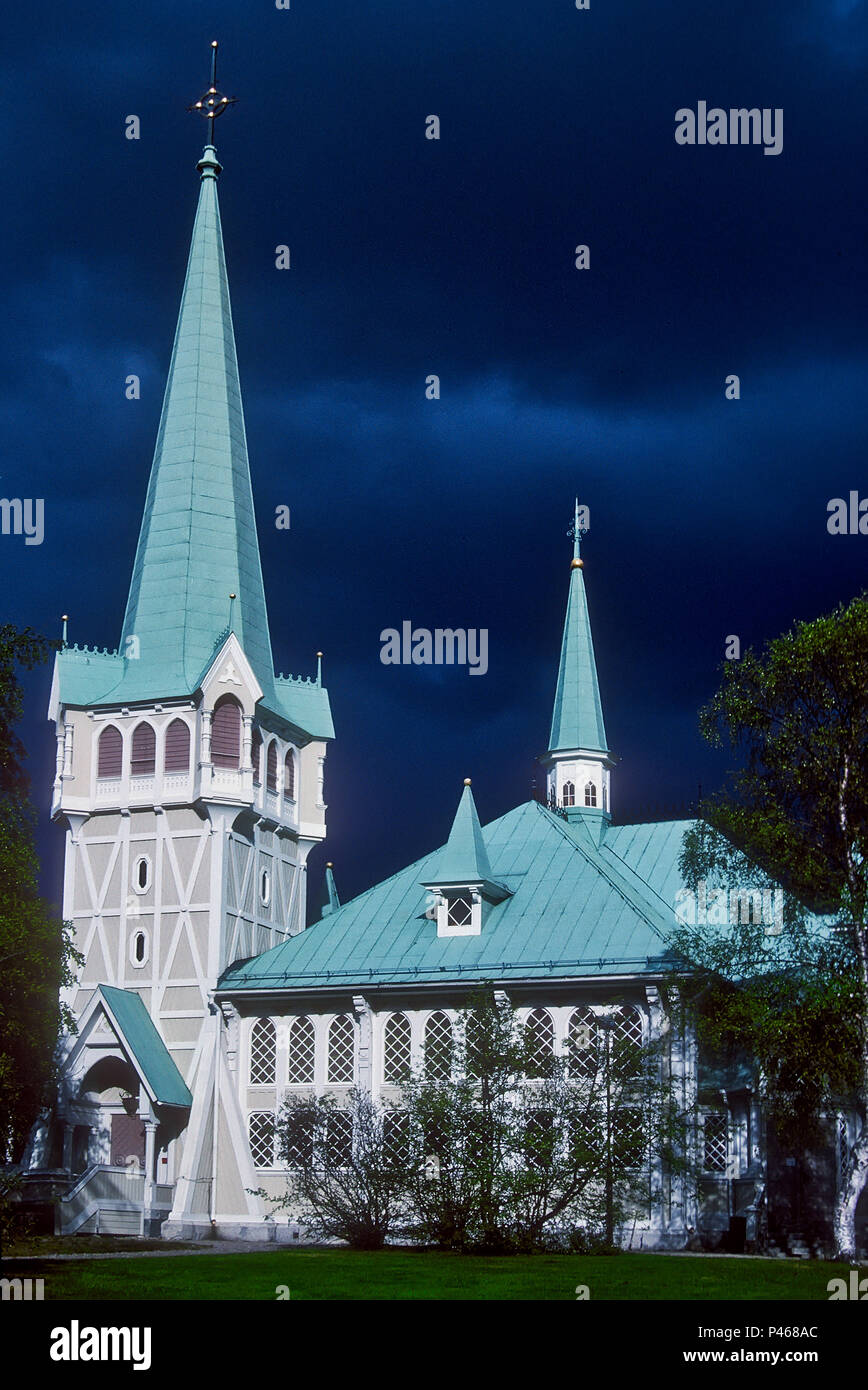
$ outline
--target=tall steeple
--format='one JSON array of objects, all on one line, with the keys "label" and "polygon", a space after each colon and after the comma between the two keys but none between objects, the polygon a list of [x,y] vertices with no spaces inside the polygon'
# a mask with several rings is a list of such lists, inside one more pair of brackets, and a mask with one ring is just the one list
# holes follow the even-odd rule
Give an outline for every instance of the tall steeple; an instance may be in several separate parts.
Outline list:
[{"label": "tall steeple", "polygon": [[606,737],[584,580],[584,562],[581,556],[581,537],[584,512],[576,498],[573,525],[568,533],[574,538],[568,596],[548,751],[541,761],[548,766],[548,786],[549,802],[565,809],[569,820],[588,811],[592,816],[609,814],[609,772],[612,765]]},{"label": "tall steeple", "polygon": [[[121,652],[128,653],[134,637],[133,653],[144,669],[156,662],[165,694],[174,687],[192,691],[213,657],[218,640],[231,628],[239,640],[268,701],[273,688],[274,671],[253,504],[242,403],[216,184],[221,170],[214,145],[209,142],[197,166],[201,178],[199,199],[152,468],[123,626]],[[228,102],[216,94],[212,76],[210,124]]]}]

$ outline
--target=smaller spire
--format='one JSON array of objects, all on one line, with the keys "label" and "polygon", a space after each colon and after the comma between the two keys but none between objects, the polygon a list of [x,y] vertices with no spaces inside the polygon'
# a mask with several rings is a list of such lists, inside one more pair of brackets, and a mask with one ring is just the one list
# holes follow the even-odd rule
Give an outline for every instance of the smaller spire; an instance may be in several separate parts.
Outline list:
[{"label": "smaller spire", "polygon": [[338,909],[341,905],[333,873],[333,864],[330,860],[326,865],[320,904],[320,920]]},{"label": "smaller spire", "polygon": [[509,889],[494,880],[469,778],[465,778],[462,793],[447,842],[440,852],[434,863],[435,876],[424,882],[424,886],[438,887],[479,885],[484,895],[496,902],[511,894]]},{"label": "smaller spire", "polygon": [[316,655],[317,659],[317,667],[316,684],[319,689],[322,684],[322,660],[324,653],[321,651],[317,651]]}]

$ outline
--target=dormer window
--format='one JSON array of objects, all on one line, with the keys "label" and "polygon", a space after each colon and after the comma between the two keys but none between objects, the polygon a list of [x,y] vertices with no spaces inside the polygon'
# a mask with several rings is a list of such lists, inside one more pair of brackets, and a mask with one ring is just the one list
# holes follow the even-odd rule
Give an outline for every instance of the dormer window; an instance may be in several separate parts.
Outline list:
[{"label": "dormer window", "polygon": [[482,922],[482,897],[478,889],[469,887],[465,889],[447,889],[438,893],[436,910],[437,932],[439,937],[452,936],[477,935],[481,932]]},{"label": "dormer window", "polygon": [[465,896],[447,896],[447,926],[452,927],[470,927],[472,920],[473,902],[469,893]]}]

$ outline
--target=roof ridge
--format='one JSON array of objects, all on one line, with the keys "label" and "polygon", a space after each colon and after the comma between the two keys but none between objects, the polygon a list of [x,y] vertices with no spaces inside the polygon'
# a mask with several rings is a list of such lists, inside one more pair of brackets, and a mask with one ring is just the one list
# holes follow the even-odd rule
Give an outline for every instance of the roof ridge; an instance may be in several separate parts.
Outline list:
[{"label": "roof ridge", "polygon": [[[618,882],[620,875],[613,876],[605,864],[598,864],[589,851],[590,847],[584,845],[570,833],[568,824],[542,804],[537,802],[538,809],[573,847],[578,852],[582,854],[588,864],[606,880],[609,885],[628,906],[637,911],[646,923],[666,946],[669,940],[648,914],[646,906],[642,904],[640,895],[631,890],[639,900],[638,904],[632,900],[622,883]],[[594,855],[598,855],[601,851],[594,849]]]}]

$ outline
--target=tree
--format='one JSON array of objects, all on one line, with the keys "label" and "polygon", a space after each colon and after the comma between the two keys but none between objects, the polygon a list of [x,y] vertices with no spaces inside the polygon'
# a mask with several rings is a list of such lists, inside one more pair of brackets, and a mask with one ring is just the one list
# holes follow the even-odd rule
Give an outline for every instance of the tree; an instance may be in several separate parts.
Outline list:
[{"label": "tree", "polygon": [[367,1093],[354,1088],[343,1105],[333,1095],[293,1097],[284,1104],[276,1125],[276,1146],[279,1160],[287,1166],[287,1191],[276,1198],[262,1196],[297,1219],[317,1238],[346,1240],[351,1248],[369,1250],[382,1249],[387,1237],[406,1221],[405,1201],[413,1156],[399,1122],[387,1108],[375,1105]]},{"label": "tree", "polygon": [[723,791],[700,807],[701,821],[686,833],[681,863],[685,883],[719,885],[726,893],[743,884],[783,891],[782,911],[775,925],[730,912],[721,930],[686,923],[674,936],[672,946],[696,971],[688,992],[702,1036],[718,1049],[749,1051],[757,1059],[762,1090],[779,1133],[804,1145],[824,1135],[824,1116],[838,1105],[853,1104],[862,1127],[846,1158],[833,1220],[837,1257],[855,1258],[855,1208],[868,1180],[868,798],[868,594],[828,615],[796,626],[757,653],[724,664],[722,686],[700,715],[700,727],[710,742],[737,750],[741,760]]},{"label": "tree", "polygon": [[613,1249],[617,1232],[638,1201],[649,1199],[652,1176],[660,1161],[670,1174],[686,1170],[686,1117],[678,1111],[665,1077],[665,1040],[645,1041],[631,1031],[633,1015],[619,1003],[587,1011],[563,1056],[554,1052],[542,1012],[534,1011],[520,1028],[510,1001],[487,988],[460,1017],[451,1074],[409,1076],[403,1086],[402,1101],[413,1131],[421,1137],[425,1160],[414,1165],[411,1176],[414,1236],[451,1248],[500,1251],[541,1249],[579,1232]]},{"label": "tree", "polygon": [[61,1029],[74,1030],[73,1019],[59,1002],[59,990],[73,982],[72,967],[81,963],[81,955],[73,948],[71,930],[39,896],[37,881],[38,866],[33,843],[34,817],[27,796],[27,780],[23,765],[24,749],[13,728],[22,713],[22,695],[16,672],[18,664],[28,669],[47,659],[50,650],[59,644],[41,638],[30,629],[19,631],[9,624],[0,627],[0,1161],[5,1167],[18,1161],[31,1127],[51,1098],[56,1075],[56,1049]]}]

